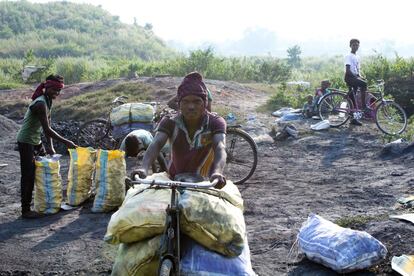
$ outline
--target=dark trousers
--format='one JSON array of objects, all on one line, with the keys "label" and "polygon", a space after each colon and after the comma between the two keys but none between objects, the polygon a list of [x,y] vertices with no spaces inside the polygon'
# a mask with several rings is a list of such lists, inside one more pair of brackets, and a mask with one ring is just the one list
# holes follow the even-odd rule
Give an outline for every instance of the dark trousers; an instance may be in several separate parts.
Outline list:
[{"label": "dark trousers", "polygon": [[32,199],[32,195],[34,187],[35,171],[35,165],[34,160],[36,156],[40,155],[44,155],[44,150],[42,144],[38,145],[34,145],[23,143],[18,142],[18,147],[20,156],[21,172],[21,203],[22,213],[30,211],[30,207]]},{"label": "dark trousers", "polygon": [[[361,101],[363,105],[363,106],[359,108],[364,108],[366,103],[365,99],[366,99],[367,82],[363,79],[359,77],[351,76],[345,76],[345,81],[348,86],[349,87],[353,88],[355,92],[356,92],[358,88],[360,88],[361,94]],[[354,104],[355,107],[356,105],[356,99],[354,99],[354,97],[353,93],[351,93],[349,94]]]}]

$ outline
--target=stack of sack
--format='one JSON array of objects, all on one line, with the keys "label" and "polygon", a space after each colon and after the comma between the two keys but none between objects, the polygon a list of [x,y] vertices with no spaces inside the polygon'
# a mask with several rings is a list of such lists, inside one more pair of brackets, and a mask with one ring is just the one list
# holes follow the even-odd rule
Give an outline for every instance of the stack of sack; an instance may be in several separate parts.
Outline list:
[{"label": "stack of sack", "polygon": [[[120,244],[113,268],[112,275],[156,275],[159,263],[159,251],[166,221],[166,211],[171,199],[171,189],[158,187],[143,184],[139,184],[129,189],[121,207],[112,215],[104,238],[106,242],[113,244]],[[243,213],[243,201],[237,187],[229,180],[222,190],[212,189],[186,189],[177,194],[180,213],[180,225],[181,233],[189,237],[196,246],[190,246],[189,251],[198,249],[213,255],[222,257],[228,262],[232,261],[234,266],[235,260],[243,256],[243,260],[238,263],[247,265],[239,270],[247,271],[251,270],[250,259],[246,238],[246,231]],[[193,265],[204,260],[194,260],[192,254],[184,254],[182,262],[188,264],[185,269],[189,270],[196,268],[205,269],[205,266]],[[147,177],[150,179],[169,180],[167,173],[160,173]],[[225,272],[215,271],[218,275],[227,273]],[[184,262],[184,256],[189,258]],[[247,273],[241,275],[255,275]]]},{"label": "stack of sack", "polygon": [[[92,212],[106,212],[111,211],[117,208],[122,204],[125,193],[125,188],[124,181],[126,174],[126,168],[124,156],[124,152],[117,150],[95,150],[91,148],[85,148],[79,147],[75,149],[69,149],[70,160],[68,176],[67,199],[67,203],[72,206],[79,206],[88,199],[91,195],[94,185],[96,192]],[[54,156],[38,157],[35,161],[35,186],[34,207],[37,212],[45,214],[50,214],[57,213],[60,209],[62,202],[62,184],[60,172],[60,155],[52,155]]]},{"label": "stack of sack", "polygon": [[153,122],[155,111],[153,106],[149,104],[141,103],[128,103],[120,105],[112,110],[110,116],[111,124],[113,127],[112,136],[116,139],[123,137],[127,134],[134,130],[138,129],[142,129],[150,131],[153,129]]}]

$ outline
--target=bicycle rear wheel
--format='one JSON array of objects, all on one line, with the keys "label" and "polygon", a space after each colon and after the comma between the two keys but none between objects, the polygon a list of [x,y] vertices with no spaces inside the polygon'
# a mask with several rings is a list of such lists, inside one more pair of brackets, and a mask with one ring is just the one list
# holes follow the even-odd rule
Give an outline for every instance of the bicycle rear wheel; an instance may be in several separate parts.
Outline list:
[{"label": "bicycle rear wheel", "polygon": [[108,149],[106,150],[113,149],[116,145],[116,141],[111,137],[111,133],[108,120],[102,119],[95,119],[90,121],[89,121],[80,126],[78,132],[76,136],[77,141],[77,145],[84,147],[91,147],[96,149],[100,148],[101,149]]},{"label": "bicycle rear wheel", "polygon": [[386,134],[390,135],[394,135],[401,134],[406,129],[407,123],[407,116],[405,112],[401,106],[396,103],[392,101],[382,101],[376,110],[375,116],[375,120],[377,125],[380,130]]},{"label": "bicycle rear wheel", "polygon": [[241,129],[235,128],[228,128],[226,138],[226,154],[227,152],[226,166],[224,171],[224,175],[235,184],[242,184],[252,176],[256,168],[258,160],[257,153],[257,146],[253,139],[249,135],[249,134]]},{"label": "bicycle rear wheel", "polygon": [[350,117],[350,110],[352,107],[352,102],[348,98],[346,94],[338,92],[333,92],[323,96],[320,101],[318,110],[321,120],[329,120],[330,127],[337,127],[341,126],[347,122]]}]

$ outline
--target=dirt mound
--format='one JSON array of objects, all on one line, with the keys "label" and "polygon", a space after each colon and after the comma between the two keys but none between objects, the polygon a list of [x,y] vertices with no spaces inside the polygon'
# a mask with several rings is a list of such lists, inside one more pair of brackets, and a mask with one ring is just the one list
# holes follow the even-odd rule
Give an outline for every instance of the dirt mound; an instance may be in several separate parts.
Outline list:
[{"label": "dirt mound", "polygon": [[17,123],[10,119],[2,115],[0,115],[0,138],[10,137],[10,136],[15,134],[19,129],[20,127]]},{"label": "dirt mound", "polygon": [[[79,129],[80,123],[76,121],[62,121],[58,122],[52,122],[52,129],[53,129],[58,133],[68,139],[76,143],[77,136],[76,136]],[[54,145],[54,146],[56,153],[63,154],[68,154],[67,147],[63,144],[55,140]]]}]

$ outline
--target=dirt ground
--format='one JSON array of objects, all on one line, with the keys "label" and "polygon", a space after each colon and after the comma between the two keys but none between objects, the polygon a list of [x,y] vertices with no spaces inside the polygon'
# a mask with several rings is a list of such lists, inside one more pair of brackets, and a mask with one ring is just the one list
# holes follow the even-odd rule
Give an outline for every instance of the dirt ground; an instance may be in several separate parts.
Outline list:
[{"label": "dirt ground", "polygon": [[[411,212],[396,205],[398,198],[414,194],[414,157],[412,152],[402,154],[384,153],[382,136],[374,125],[368,123],[361,127],[345,126],[341,128],[315,132],[309,131],[309,125],[316,122],[309,119],[294,123],[299,130],[299,138],[273,142],[267,134],[276,118],[255,112],[257,106],[266,100],[267,94],[235,84],[210,81],[216,103],[240,110],[245,114],[254,114],[256,118],[253,124],[248,124],[244,128],[258,140],[259,160],[256,172],[251,179],[240,187],[245,203],[245,216],[253,268],[258,275],[336,275],[333,271],[307,260],[292,247],[301,226],[312,212],[330,220],[346,222],[351,228],[366,231],[386,245],[389,253],[385,261],[370,269],[349,275],[399,275],[391,270],[391,257],[403,254],[414,255],[414,224],[387,218],[391,214],[398,214]],[[92,214],[90,202],[79,208],[36,220],[25,220],[20,217],[20,173],[18,152],[14,150],[16,133],[20,126],[0,115],[0,142],[1,162],[8,165],[0,168],[0,275],[109,275],[117,247],[104,243],[103,238],[111,214]],[[60,163],[64,189],[67,183],[68,157],[64,156]],[[152,83],[164,87],[171,85],[160,80]]]}]

